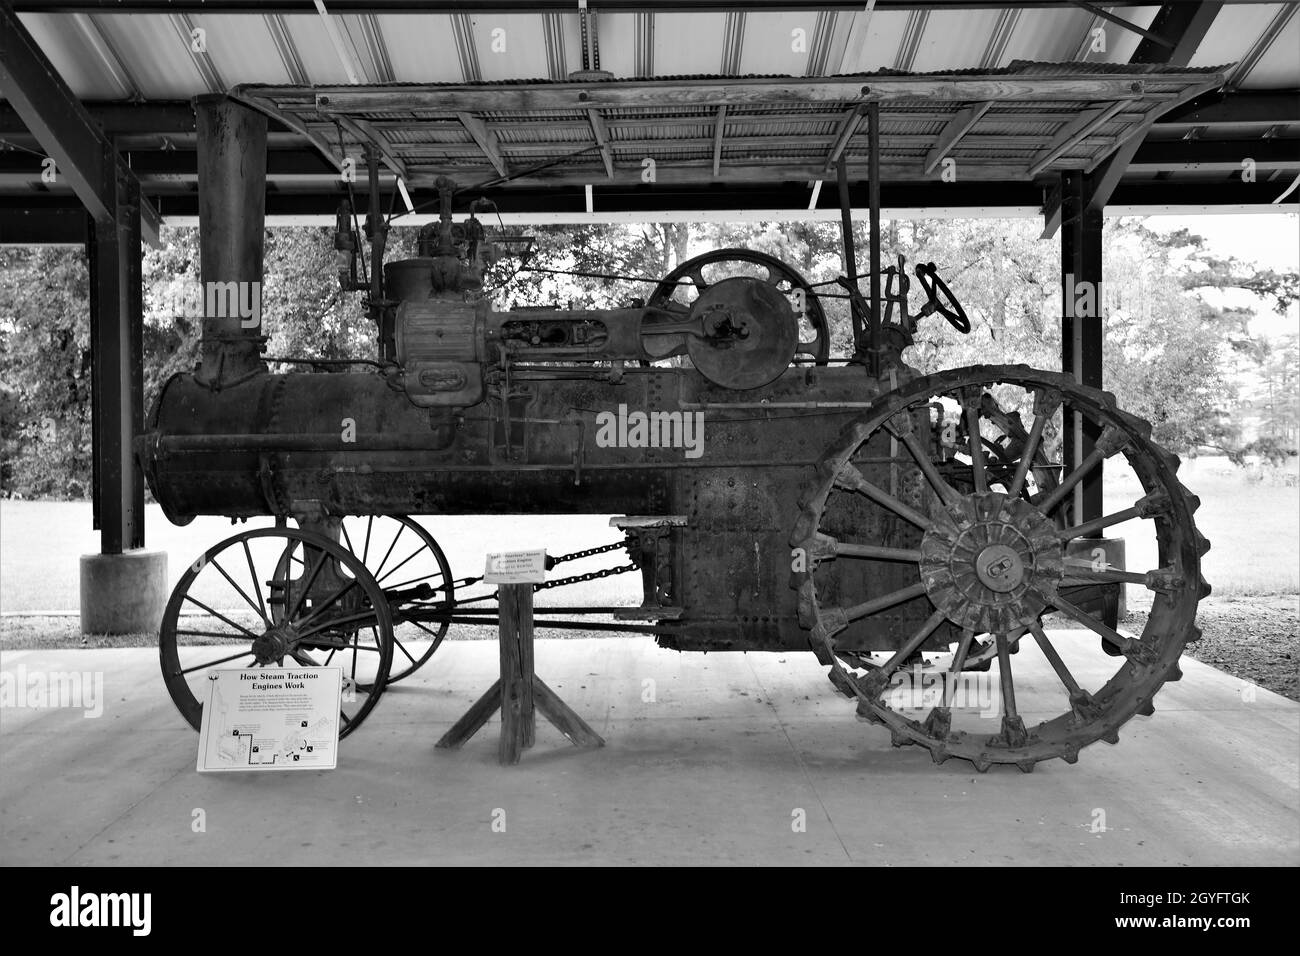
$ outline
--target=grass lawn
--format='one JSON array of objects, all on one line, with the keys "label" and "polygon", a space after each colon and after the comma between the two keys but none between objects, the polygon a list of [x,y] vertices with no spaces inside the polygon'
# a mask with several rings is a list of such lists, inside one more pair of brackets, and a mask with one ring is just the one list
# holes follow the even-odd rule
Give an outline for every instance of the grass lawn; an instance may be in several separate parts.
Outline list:
[{"label": "grass lawn", "polygon": [[[1234,466],[1222,457],[1185,460],[1178,474],[1182,483],[1202,500],[1195,518],[1200,532],[1211,541],[1211,549],[1203,560],[1203,574],[1218,598],[1295,594],[1300,591],[1300,489],[1295,484],[1287,485],[1285,475],[1296,476],[1298,466],[1293,459],[1287,470],[1259,481],[1250,480],[1253,472]],[[1154,544],[1149,531],[1138,527],[1144,522],[1133,521],[1108,529],[1107,535],[1126,538],[1127,564],[1131,570],[1148,570],[1157,567]],[[1123,465],[1106,464],[1105,510],[1109,513],[1129,507],[1143,492],[1135,476]]]}]

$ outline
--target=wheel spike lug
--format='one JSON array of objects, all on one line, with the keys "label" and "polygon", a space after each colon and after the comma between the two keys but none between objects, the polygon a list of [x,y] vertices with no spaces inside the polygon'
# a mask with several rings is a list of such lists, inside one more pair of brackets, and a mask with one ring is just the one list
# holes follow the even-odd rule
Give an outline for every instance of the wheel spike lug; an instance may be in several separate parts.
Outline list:
[{"label": "wheel spike lug", "polygon": [[1013,748],[1023,747],[1027,743],[1028,735],[1022,718],[1018,716],[1013,717],[1004,715],[1002,719],[1001,741],[1007,746]]},{"label": "wheel spike lug", "polygon": [[972,761],[977,771],[981,773],[986,773],[993,764],[988,754],[982,753]]},{"label": "wheel spike lug", "polygon": [[1175,664],[1171,665],[1166,681],[1171,682],[1176,682],[1181,680],[1183,676],[1183,672],[1176,662]]},{"label": "wheel spike lug", "polygon": [[1032,758],[1028,758],[1017,762],[1016,765],[1023,773],[1032,773],[1034,770],[1036,761]]},{"label": "wheel spike lug", "polygon": [[1136,714],[1146,717],[1150,717],[1154,715],[1155,711],[1154,704],[1152,701],[1148,700],[1136,709]]},{"label": "wheel spike lug", "polygon": [[1072,765],[1077,763],[1079,758],[1078,750],[1071,746],[1067,746],[1060,756],[1066,763]]},{"label": "wheel spike lug", "polygon": [[943,745],[939,745],[931,748],[931,757],[933,762],[937,765],[942,765],[951,756]]},{"label": "wheel spike lug", "polygon": [[1100,739],[1107,743],[1114,745],[1117,745],[1119,741],[1119,737],[1117,729],[1110,729],[1101,735]]}]

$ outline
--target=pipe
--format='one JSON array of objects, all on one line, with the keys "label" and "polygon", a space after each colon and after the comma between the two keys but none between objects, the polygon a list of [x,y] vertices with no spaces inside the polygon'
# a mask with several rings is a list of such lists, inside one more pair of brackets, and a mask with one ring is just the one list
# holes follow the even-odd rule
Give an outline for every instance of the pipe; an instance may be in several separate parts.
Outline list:
[{"label": "pipe", "polygon": [[224,388],[267,370],[261,359],[261,298],[263,274],[267,122],[266,116],[220,94],[197,96],[194,101],[196,116],[200,236],[200,269],[204,306],[200,360],[194,375],[199,383],[211,389]]}]

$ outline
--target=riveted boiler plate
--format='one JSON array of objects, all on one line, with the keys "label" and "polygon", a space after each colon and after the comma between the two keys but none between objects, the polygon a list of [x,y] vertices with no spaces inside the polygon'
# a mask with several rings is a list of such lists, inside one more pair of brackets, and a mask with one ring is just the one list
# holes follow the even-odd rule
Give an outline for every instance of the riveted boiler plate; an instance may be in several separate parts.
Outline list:
[{"label": "riveted boiler plate", "polygon": [[791,365],[798,343],[798,325],[789,302],[781,292],[769,284],[750,277],[731,277],[708,286],[693,303],[691,317],[700,319],[709,338],[688,337],[687,351],[694,365],[710,382],[723,387],[740,390],[756,388],[770,383]]}]

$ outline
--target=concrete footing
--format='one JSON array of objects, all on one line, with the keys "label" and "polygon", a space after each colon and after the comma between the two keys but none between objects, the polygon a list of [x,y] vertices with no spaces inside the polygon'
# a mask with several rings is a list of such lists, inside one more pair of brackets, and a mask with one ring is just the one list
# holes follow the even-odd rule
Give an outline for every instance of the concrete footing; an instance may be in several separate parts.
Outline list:
[{"label": "concrete footing", "polygon": [[81,630],[83,634],[124,634],[157,632],[167,603],[167,553],[160,551],[135,550],[117,554],[87,554],[80,557],[80,606]]}]

